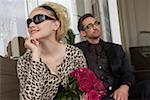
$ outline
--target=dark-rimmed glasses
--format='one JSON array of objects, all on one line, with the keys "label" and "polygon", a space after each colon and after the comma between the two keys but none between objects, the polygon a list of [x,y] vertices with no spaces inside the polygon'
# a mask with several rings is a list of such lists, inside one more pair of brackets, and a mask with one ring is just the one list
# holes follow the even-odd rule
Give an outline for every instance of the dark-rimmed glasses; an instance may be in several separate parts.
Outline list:
[{"label": "dark-rimmed glasses", "polygon": [[100,22],[99,21],[95,21],[95,23],[93,24],[91,23],[85,26],[84,25],[84,30],[89,29],[91,29],[95,27],[96,26],[100,25]]},{"label": "dark-rimmed glasses", "polygon": [[46,20],[57,20],[53,18],[46,15],[41,14],[37,14],[39,15],[35,15],[33,18],[29,18],[25,21],[27,22],[27,26],[29,29],[29,25],[33,22],[36,24],[39,24]]}]

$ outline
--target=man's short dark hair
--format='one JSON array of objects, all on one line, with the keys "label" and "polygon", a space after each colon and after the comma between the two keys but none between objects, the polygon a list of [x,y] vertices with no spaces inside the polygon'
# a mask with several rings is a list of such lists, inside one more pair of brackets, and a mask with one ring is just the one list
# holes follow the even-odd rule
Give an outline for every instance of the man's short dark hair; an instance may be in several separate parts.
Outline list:
[{"label": "man's short dark hair", "polygon": [[84,30],[84,25],[82,23],[86,18],[91,17],[95,17],[90,13],[86,13],[88,14],[85,14],[79,18],[78,23],[78,28],[79,32],[83,30]]}]

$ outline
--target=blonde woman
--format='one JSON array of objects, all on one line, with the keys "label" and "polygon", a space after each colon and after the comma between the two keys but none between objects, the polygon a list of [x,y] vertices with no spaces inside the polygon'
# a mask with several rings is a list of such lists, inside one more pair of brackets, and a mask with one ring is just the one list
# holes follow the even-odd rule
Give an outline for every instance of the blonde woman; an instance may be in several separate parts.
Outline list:
[{"label": "blonde woman", "polygon": [[80,67],[86,67],[86,63],[85,59],[81,50],[75,47],[61,42],[65,33],[67,32],[69,23],[68,18],[69,20],[67,11],[65,7],[59,4],[51,2],[48,2],[35,8],[30,14],[28,20],[27,18],[27,23],[29,35],[26,39],[25,42],[25,46],[28,50],[27,51],[18,61],[17,65],[17,69],[18,77],[20,81],[20,100],[51,100],[55,97],[58,90],[58,88],[60,84],[64,87],[65,87],[68,80],[68,77],[69,73],[76,69]]}]

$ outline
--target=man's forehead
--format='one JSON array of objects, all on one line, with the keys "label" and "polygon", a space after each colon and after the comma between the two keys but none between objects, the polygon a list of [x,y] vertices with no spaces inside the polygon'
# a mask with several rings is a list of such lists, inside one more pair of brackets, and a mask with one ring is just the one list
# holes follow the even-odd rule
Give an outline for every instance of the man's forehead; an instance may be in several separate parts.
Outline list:
[{"label": "man's forehead", "polygon": [[83,20],[82,24],[86,24],[93,23],[97,20],[96,19],[92,17],[87,17],[87,18]]}]

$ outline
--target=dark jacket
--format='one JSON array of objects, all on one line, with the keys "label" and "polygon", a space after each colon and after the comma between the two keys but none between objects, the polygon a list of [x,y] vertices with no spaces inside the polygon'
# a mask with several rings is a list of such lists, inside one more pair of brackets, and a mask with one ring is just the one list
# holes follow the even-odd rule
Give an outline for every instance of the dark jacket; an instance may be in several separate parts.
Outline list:
[{"label": "dark jacket", "polygon": [[[101,47],[104,51],[106,55],[108,60],[108,64],[110,68],[112,71],[113,76],[115,77],[118,82],[117,81],[118,85],[116,86],[120,86],[121,84],[125,84],[129,85],[130,88],[134,83],[135,82],[134,77],[134,76],[129,66],[129,64],[124,52],[122,46],[117,44],[106,42],[105,42],[102,40],[100,40]],[[87,60],[87,55],[91,52],[87,51],[89,50],[89,45],[87,44],[90,44],[86,41],[85,41],[78,43],[73,46],[75,46],[80,48],[83,52]],[[87,62],[88,64],[88,61]]]}]

